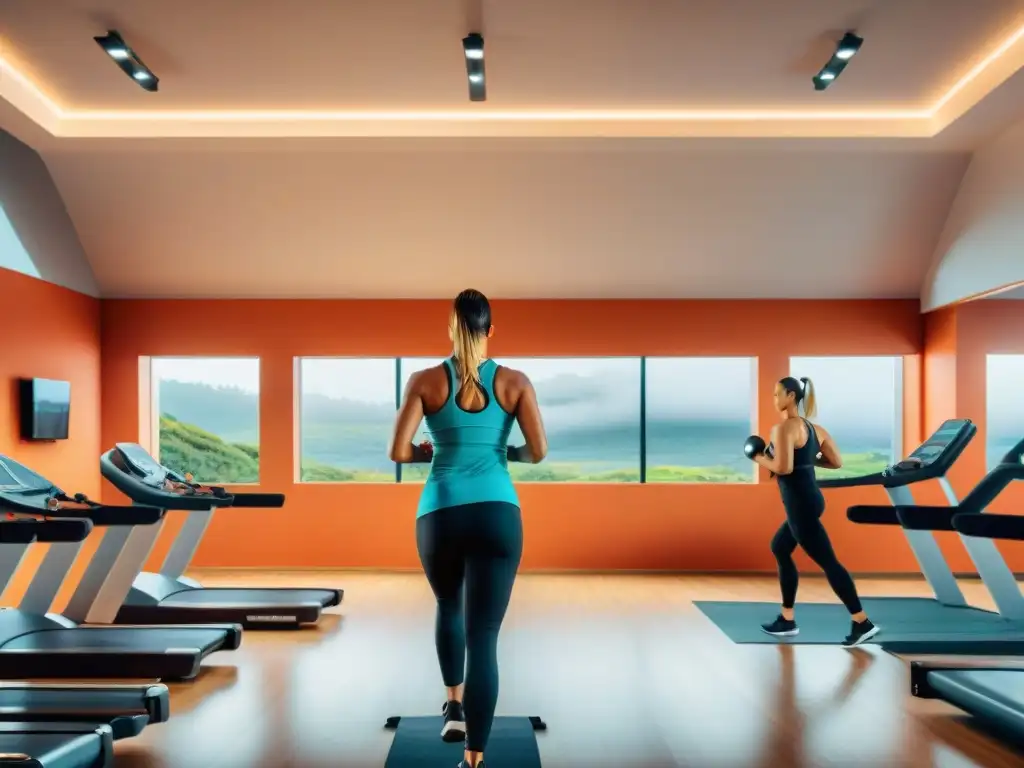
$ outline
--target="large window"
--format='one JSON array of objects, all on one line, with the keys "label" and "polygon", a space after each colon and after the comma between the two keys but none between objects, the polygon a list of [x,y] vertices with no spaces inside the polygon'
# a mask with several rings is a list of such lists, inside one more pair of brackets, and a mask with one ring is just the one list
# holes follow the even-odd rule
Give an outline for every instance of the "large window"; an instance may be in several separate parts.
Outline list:
[{"label": "large window", "polygon": [[[404,395],[405,388],[411,376],[417,372],[438,365],[442,362],[442,358],[402,358],[400,362],[401,377],[400,384],[400,393]],[[430,470],[430,464],[403,464],[400,468],[400,478],[402,482],[424,482]],[[413,440],[414,445],[431,439],[424,420]]]},{"label": "large window", "polygon": [[988,355],[986,363],[986,455],[988,469],[993,468],[1012,447],[1024,437],[1024,399],[1020,396],[1024,390],[1024,355]]},{"label": "large window", "polygon": [[197,481],[209,483],[254,483],[259,481],[259,389],[260,367],[258,358],[151,357],[151,380],[155,414],[158,418],[158,455],[161,463],[180,473],[191,473]]},{"label": "large window", "polygon": [[813,420],[826,428],[833,437],[842,456],[844,466],[839,470],[818,470],[819,477],[843,477],[864,475],[880,471],[902,455],[902,358],[890,356],[866,357],[791,357],[791,376],[811,378],[817,399],[817,415]]},{"label": "large window", "polygon": [[[640,362],[638,358],[519,358],[495,360],[500,364],[521,370],[529,376],[535,388],[549,440],[549,454],[543,463],[536,465],[514,463],[509,466],[512,477],[519,482],[634,482],[640,480]],[[403,389],[412,373],[441,363],[438,358],[403,358],[401,364]],[[428,465],[402,465],[402,481],[422,482],[429,470]],[[525,439],[516,423],[509,437],[509,445],[522,445]],[[415,442],[429,438],[424,424]]]},{"label": "large window", "polygon": [[756,360],[752,358],[646,358],[646,482],[753,483],[756,478],[756,466],[743,455],[742,444],[755,429]]},{"label": "large window", "polygon": [[[501,364],[524,371],[533,383],[548,436],[549,452],[545,461],[538,465],[510,464],[510,471],[514,479],[525,482],[636,482],[640,480],[640,390],[641,364],[639,358],[518,358],[497,360]],[[511,445],[522,445],[525,439],[516,423],[508,440]]]},{"label": "large window", "polygon": [[301,358],[298,362],[300,480],[304,482],[395,482],[395,467],[386,454],[395,418],[396,400],[396,362],[394,358]]}]

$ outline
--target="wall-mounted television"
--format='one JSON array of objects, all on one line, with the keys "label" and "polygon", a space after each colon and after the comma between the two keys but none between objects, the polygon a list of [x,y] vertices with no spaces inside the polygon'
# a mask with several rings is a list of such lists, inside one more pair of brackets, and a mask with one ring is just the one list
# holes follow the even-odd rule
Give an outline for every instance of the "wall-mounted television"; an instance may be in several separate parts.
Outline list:
[{"label": "wall-mounted television", "polygon": [[38,378],[20,379],[21,437],[25,440],[38,440],[47,441],[67,439],[69,430],[70,400],[70,382]]}]

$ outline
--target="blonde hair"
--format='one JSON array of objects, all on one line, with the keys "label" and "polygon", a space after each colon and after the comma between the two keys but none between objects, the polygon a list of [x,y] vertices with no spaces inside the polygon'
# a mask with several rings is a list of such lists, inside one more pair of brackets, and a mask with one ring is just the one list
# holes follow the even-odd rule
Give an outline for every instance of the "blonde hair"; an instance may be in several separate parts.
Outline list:
[{"label": "blonde hair", "polygon": [[813,418],[816,414],[816,397],[814,385],[810,378],[805,377],[799,379],[802,385],[802,396],[799,404],[805,418]]},{"label": "blonde hair", "polygon": [[479,368],[484,359],[484,335],[470,330],[464,318],[457,313],[453,313],[452,324],[452,335],[459,385],[458,391],[472,393],[482,385],[480,379]]}]

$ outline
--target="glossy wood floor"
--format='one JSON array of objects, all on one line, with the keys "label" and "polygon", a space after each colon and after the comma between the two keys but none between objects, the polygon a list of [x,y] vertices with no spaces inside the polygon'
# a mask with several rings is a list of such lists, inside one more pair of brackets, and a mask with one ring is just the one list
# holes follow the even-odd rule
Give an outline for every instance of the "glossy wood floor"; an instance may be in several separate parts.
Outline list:
[{"label": "glossy wood floor", "polygon": [[[733,644],[690,604],[697,599],[775,600],[776,587],[770,578],[624,575],[525,575],[517,584],[501,644],[502,684],[499,713],[543,716],[550,728],[538,738],[545,768],[661,767],[810,768],[814,766],[863,766],[960,768],[1024,765],[1024,759],[956,718],[956,711],[942,703],[914,700],[909,696],[906,663],[872,648],[850,652],[834,646],[739,646]],[[297,632],[248,632],[239,651],[211,655],[212,666],[191,684],[173,685],[172,720],[118,746],[118,766],[141,768],[295,768],[382,767],[392,736],[381,728],[388,715],[435,714],[444,698],[433,650],[433,599],[421,574],[230,572],[194,573],[208,585],[340,586],[346,589],[345,603],[317,629]],[[923,582],[860,580],[863,594],[927,594]],[[806,577],[801,585],[803,599],[831,600],[825,581]],[[975,604],[985,605],[978,585],[967,584],[964,589]]]}]

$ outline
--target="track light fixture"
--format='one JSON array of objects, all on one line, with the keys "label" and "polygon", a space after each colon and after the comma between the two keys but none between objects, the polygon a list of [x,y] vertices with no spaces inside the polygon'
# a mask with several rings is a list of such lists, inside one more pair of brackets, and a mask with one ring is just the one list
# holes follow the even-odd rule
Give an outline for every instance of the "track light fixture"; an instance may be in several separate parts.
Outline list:
[{"label": "track light fixture", "polygon": [[159,79],[141,60],[127,44],[118,32],[111,30],[104,36],[93,37],[98,44],[132,80],[145,90],[152,92],[158,92]]},{"label": "track light fixture", "polygon": [[463,44],[469,87],[469,97],[471,101],[486,101],[485,65],[484,60],[484,39],[479,33],[472,33],[463,39]]},{"label": "track light fixture", "polygon": [[839,42],[835,52],[827,64],[813,77],[814,88],[819,91],[825,90],[842,73],[850,59],[859,51],[863,42],[862,38],[851,32],[847,32]]}]

